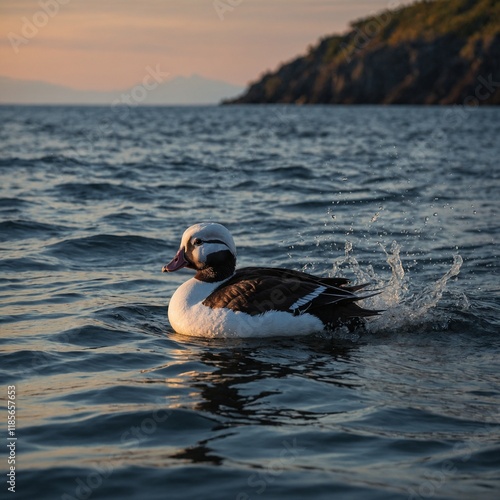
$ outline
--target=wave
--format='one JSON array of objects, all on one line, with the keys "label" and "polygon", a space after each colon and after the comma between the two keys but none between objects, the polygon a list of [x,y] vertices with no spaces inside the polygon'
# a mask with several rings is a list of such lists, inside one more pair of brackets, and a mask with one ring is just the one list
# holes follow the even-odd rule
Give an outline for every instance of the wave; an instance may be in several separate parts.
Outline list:
[{"label": "wave", "polygon": [[123,330],[117,327],[113,327],[101,325],[85,324],[62,332],[52,336],[50,340],[66,345],[75,345],[94,348],[100,345],[116,345],[134,340],[135,334],[128,330]]},{"label": "wave", "polygon": [[17,157],[12,157],[8,158],[0,158],[0,169],[4,168],[6,169],[10,169],[22,167],[33,167],[34,163],[32,159],[25,159]]},{"label": "wave", "polygon": [[[18,208],[23,208],[28,206],[33,203],[20,198],[4,197],[0,197],[0,209],[5,212],[14,210]],[[8,210],[2,210],[6,208]]]},{"label": "wave", "polygon": [[90,183],[74,182],[57,184],[53,189],[64,198],[69,198],[73,201],[76,199],[85,200],[89,199],[94,200],[106,200],[110,198],[118,198],[137,201],[144,200],[149,200],[150,196],[146,190],[136,188],[123,184],[117,184],[106,182],[94,182]]},{"label": "wave", "polygon": [[69,227],[60,225],[50,224],[28,220],[9,220],[0,222],[0,241],[8,241],[13,239],[46,238],[58,235],[70,229]]},{"label": "wave", "polygon": [[7,168],[11,169],[16,168],[36,168],[39,166],[55,165],[53,166],[85,166],[87,163],[72,157],[64,155],[52,154],[47,155],[41,155],[25,158],[14,156],[6,158],[0,158],[0,168]]},{"label": "wave", "polygon": [[280,178],[287,179],[293,178],[294,179],[310,179],[315,177],[314,173],[309,168],[301,166],[284,166],[282,167],[277,167],[266,169],[266,173],[270,173],[275,175]]},{"label": "wave", "polygon": [[165,250],[165,244],[162,240],[134,235],[120,235],[100,234],[96,235],[64,240],[47,247],[45,252],[58,258],[76,265],[92,263],[98,267],[122,267],[129,266],[133,263],[148,261],[148,256],[155,261],[159,260],[158,255]]},{"label": "wave", "polygon": [[16,273],[30,271],[42,271],[59,270],[60,266],[58,263],[49,261],[45,258],[42,257],[38,258],[22,257],[20,258],[14,258],[0,259],[0,270],[12,272]]}]

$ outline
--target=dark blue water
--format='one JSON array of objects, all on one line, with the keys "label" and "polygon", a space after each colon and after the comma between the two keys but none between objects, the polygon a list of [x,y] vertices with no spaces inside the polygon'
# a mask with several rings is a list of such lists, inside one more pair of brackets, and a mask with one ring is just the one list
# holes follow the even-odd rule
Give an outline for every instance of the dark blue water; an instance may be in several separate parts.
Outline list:
[{"label": "dark blue water", "polygon": [[[9,447],[0,453],[3,498],[36,499],[333,499],[497,498],[500,491],[500,426],[499,157],[500,109],[385,107],[266,107],[121,108],[0,107],[0,159],[1,440],[7,442],[7,386],[15,386],[15,497],[7,490]],[[172,332],[167,317],[168,300],[178,285],[192,275],[187,271],[162,276],[160,268],[174,256],[185,227],[206,220],[222,222],[233,232],[239,251],[239,265],[273,265],[371,282],[383,292],[364,303],[387,311],[368,323],[366,331],[288,339],[210,340],[183,337]]]}]

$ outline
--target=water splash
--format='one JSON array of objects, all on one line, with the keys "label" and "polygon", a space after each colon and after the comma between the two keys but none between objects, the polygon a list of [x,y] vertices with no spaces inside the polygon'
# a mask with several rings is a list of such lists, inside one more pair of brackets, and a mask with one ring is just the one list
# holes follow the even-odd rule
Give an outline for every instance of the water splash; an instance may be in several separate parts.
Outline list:
[{"label": "water splash", "polygon": [[410,281],[404,269],[400,256],[401,246],[393,241],[389,251],[381,244],[382,249],[386,255],[386,260],[391,270],[391,275],[388,281],[376,273],[371,265],[362,267],[353,254],[353,248],[350,242],[345,243],[345,255],[335,262],[333,268],[333,276],[345,274],[345,268],[349,269],[356,277],[357,282],[362,283],[370,282],[372,289],[379,289],[380,293],[363,301],[363,307],[385,311],[380,316],[370,319],[367,325],[368,331],[375,332],[413,329],[431,323],[437,325],[441,328],[446,327],[450,319],[441,313],[438,317],[434,314],[436,307],[440,302],[447,287],[448,281],[459,274],[463,261],[460,255],[455,255],[452,266],[444,275],[421,290],[413,292],[415,284]]}]

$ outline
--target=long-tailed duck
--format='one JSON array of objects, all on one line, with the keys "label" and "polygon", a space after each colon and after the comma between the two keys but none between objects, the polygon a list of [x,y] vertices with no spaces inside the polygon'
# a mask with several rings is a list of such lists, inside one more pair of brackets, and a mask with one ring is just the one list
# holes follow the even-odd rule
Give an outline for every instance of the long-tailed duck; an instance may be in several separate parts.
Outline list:
[{"label": "long-tailed duck", "polygon": [[249,267],[236,270],[236,247],[232,236],[225,226],[215,223],[202,223],[191,226],[184,232],[179,250],[173,260],[162,268],[162,272],[173,272],[185,267],[195,270],[197,274],[178,288],[172,297],[168,309],[168,318],[175,331],[187,335],[205,337],[237,337],[294,336],[332,329],[344,325],[352,329],[360,324],[360,318],[378,314],[378,312],[361,308],[355,302],[368,296],[358,296],[354,293],[367,285],[348,286],[349,280],[342,278],[323,278],[297,271],[279,268]]}]

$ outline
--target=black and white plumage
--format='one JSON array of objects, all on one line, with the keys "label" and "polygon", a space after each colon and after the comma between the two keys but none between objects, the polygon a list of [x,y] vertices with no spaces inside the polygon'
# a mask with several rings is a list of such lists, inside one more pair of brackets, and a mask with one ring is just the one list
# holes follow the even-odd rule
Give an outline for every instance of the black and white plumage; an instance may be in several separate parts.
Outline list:
[{"label": "black and white plumage", "polygon": [[173,260],[162,268],[162,272],[173,272],[185,267],[195,270],[197,274],[178,288],[171,299],[168,310],[169,320],[175,331],[182,334],[207,337],[252,337],[294,335],[302,335],[334,328],[345,325],[351,329],[361,323],[361,318],[375,315],[379,312],[361,308],[356,302],[367,297],[354,294],[367,285],[350,286],[345,278],[324,278],[297,271],[279,268],[249,267],[236,270],[236,247],[230,233],[224,226],[214,223],[203,223],[191,226],[184,232],[179,250]]}]

